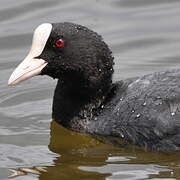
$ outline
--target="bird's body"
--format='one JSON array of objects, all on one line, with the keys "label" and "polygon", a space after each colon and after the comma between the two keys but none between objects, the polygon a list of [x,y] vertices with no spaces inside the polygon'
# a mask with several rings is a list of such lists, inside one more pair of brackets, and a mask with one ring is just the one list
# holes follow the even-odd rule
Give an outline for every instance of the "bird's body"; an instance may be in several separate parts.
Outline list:
[{"label": "bird's body", "polygon": [[[66,127],[77,131],[84,132],[97,136],[115,137],[119,139],[123,139],[134,144],[153,150],[180,150],[180,73],[179,68],[174,70],[154,73],[140,77],[126,79],[118,82],[114,83],[106,98],[102,101],[97,102],[97,104],[85,103],[79,106],[79,101],[82,102],[81,97],[78,97],[78,102],[74,101],[69,101],[69,95],[66,100],[64,95],[59,99],[61,92],[60,93],[61,86],[57,86],[54,101],[54,108],[53,115],[55,120]],[[76,112],[73,111],[75,108]]]},{"label": "bird's body", "polygon": [[[53,117],[57,122],[65,127],[78,131],[88,133],[95,136],[112,137],[120,140],[124,140],[133,144],[141,146],[154,151],[165,150],[180,150],[180,70],[178,69],[154,73],[140,77],[131,78],[112,83],[113,65],[113,58],[110,50],[101,37],[96,33],[83,26],[71,23],[57,23],[55,24],[46,24],[42,25],[36,29],[33,43],[31,51],[26,59],[15,71],[9,80],[9,84],[14,84],[38,74],[47,75],[59,79],[56,88],[53,101]],[[39,37],[41,44],[40,49],[33,50],[36,45]],[[39,36],[43,28],[43,35]]]}]

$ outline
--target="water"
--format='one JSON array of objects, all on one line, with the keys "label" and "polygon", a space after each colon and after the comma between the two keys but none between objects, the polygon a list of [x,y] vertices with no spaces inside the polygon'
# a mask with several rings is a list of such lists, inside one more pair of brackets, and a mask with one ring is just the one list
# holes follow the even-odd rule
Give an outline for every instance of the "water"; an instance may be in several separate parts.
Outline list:
[{"label": "water", "polygon": [[152,72],[178,67],[180,56],[180,23],[179,19],[180,13],[180,4],[179,0],[108,0],[104,1],[100,0],[65,0],[61,1],[55,0],[47,1],[43,0],[19,1],[6,0],[1,2],[0,13],[0,91],[0,180],[6,180],[11,173],[8,169],[12,168],[22,173],[22,168],[29,168],[30,173],[26,173],[22,176],[18,176],[13,179],[22,180],[34,180],[84,179],[108,180],[117,179],[176,179],[180,179],[180,158],[179,153],[152,153],[126,147],[117,148],[111,145],[101,143],[85,135],[76,133],[65,129],[54,122],[51,123],[51,109],[53,92],[56,82],[48,77],[37,77],[29,80],[15,87],[8,87],[7,82],[11,73],[16,66],[26,55],[30,47],[33,30],[40,24],[44,22],[57,22],[68,21],[78,23],[89,27],[101,34],[110,46],[114,54],[116,62],[114,80],[145,74]]}]

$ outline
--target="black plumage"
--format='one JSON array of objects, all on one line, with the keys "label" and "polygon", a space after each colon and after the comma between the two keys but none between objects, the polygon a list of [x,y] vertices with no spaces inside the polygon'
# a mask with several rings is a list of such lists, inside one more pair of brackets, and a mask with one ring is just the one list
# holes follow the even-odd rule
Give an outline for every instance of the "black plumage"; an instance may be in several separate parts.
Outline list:
[{"label": "black plumage", "polygon": [[[59,80],[56,87],[53,102],[53,118],[62,125],[73,130],[88,133],[95,136],[101,136],[107,138],[117,139],[117,145],[120,139],[154,151],[165,150],[180,150],[180,70],[178,69],[154,73],[140,77],[131,78],[112,83],[113,65],[113,59],[111,51],[103,40],[100,35],[83,26],[71,23],[56,23],[52,25],[52,30],[43,52],[38,58],[43,58],[48,64],[41,70],[41,75],[48,75]],[[63,39],[64,43],[64,47],[57,47],[53,44],[59,39]]]}]

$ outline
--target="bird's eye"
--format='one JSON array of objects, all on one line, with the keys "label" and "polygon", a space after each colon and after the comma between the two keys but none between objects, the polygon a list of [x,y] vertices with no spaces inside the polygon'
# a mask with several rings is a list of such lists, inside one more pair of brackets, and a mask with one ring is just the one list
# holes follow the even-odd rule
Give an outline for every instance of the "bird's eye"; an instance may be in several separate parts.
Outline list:
[{"label": "bird's eye", "polygon": [[56,41],[55,44],[56,47],[64,47],[64,40],[60,39]]}]

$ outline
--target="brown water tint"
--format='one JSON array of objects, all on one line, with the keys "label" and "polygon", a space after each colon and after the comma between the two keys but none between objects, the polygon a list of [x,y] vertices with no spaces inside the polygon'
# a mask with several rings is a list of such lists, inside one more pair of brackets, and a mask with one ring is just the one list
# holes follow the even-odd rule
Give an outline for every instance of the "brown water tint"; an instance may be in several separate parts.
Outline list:
[{"label": "brown water tint", "polygon": [[9,76],[15,67],[26,55],[30,47],[33,30],[40,24],[46,22],[57,22],[68,21],[78,23],[87,26],[91,28],[103,36],[105,40],[111,47],[115,57],[115,70],[114,81],[124,78],[145,74],[156,71],[179,67],[180,63],[180,0],[116,0],[86,0],[82,1],[78,0],[54,0],[50,1],[46,0],[31,0],[27,1],[21,0],[15,1],[11,0],[1,1],[0,12],[0,124],[0,180],[6,180],[11,173],[8,169],[13,169],[13,172],[24,176],[17,176],[13,179],[22,180],[35,180],[39,179],[43,180],[84,179],[148,179],[180,179],[180,159],[179,153],[159,153],[143,152],[142,150],[132,147],[116,147],[112,145],[104,144],[86,135],[77,133],[67,130],[53,122],[51,124],[51,110],[53,93],[56,82],[47,77],[37,77],[21,84],[15,87],[7,87],[7,83]]},{"label": "brown water tint", "polygon": [[[45,171],[44,172],[40,171],[39,179],[47,180],[49,179],[56,180],[60,178],[63,179],[105,179],[107,176],[110,179],[136,179],[157,178],[163,178],[172,177],[180,178],[179,168],[177,167],[180,162],[179,153],[156,153],[144,152],[141,150],[134,149],[132,146],[121,148],[101,143],[90,137],[82,134],[70,131],[60,126],[54,121],[51,124],[51,136],[50,140],[49,149],[53,152],[61,155],[55,158],[52,166],[47,166],[43,167]],[[34,165],[33,169],[37,168]]]}]

